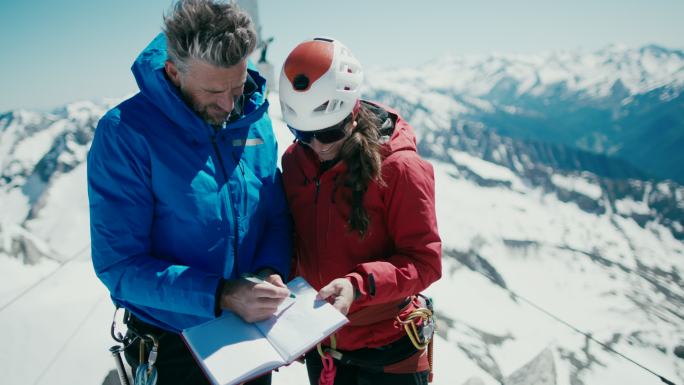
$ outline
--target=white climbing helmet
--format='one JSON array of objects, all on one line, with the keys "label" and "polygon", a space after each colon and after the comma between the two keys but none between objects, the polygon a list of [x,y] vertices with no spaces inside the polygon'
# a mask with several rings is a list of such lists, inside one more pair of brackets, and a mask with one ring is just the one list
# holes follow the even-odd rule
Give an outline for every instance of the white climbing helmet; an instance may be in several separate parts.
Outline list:
[{"label": "white climbing helmet", "polygon": [[336,125],[345,119],[354,109],[360,99],[360,89],[363,79],[362,66],[345,45],[334,39],[318,37],[301,43],[293,49],[286,59],[280,74],[279,95],[283,118],[288,125],[300,131],[316,131]]}]

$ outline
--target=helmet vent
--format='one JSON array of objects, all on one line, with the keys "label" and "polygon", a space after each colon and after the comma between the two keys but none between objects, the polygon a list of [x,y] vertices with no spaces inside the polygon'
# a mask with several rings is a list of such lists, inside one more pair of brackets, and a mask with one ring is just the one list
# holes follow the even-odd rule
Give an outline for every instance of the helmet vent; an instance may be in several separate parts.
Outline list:
[{"label": "helmet vent", "polygon": [[355,74],[361,72],[359,66],[353,64],[353,63],[346,61],[341,61],[343,62],[339,63],[338,71],[342,73]]},{"label": "helmet vent", "polygon": [[333,43],[333,40],[328,38],[320,37],[315,37],[317,38],[313,38],[313,40],[323,41],[331,43]]},{"label": "helmet vent", "polygon": [[352,91],[357,89],[358,87],[354,83],[350,82],[346,82],[342,83],[338,83],[336,87],[337,90],[342,91]]},{"label": "helmet vent", "polygon": [[316,112],[321,112],[325,111],[328,105],[328,103],[327,101],[317,107],[312,111]]},{"label": "helmet vent", "polygon": [[341,100],[337,99],[333,100],[328,109],[328,112],[333,112],[337,111],[341,108],[343,103]]},{"label": "helmet vent", "polygon": [[303,91],[307,89],[308,89],[310,81],[308,77],[303,74],[299,74],[294,77],[293,82],[293,88],[298,91]]}]

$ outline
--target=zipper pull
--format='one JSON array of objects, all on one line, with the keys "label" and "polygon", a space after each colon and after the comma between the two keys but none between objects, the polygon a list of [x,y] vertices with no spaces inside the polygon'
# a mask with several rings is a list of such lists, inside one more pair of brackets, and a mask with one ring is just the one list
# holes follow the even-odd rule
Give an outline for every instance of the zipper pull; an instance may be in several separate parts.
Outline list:
[{"label": "zipper pull", "polygon": [[314,203],[317,203],[320,189],[320,180],[317,176],[314,180],[315,186],[315,194]]}]

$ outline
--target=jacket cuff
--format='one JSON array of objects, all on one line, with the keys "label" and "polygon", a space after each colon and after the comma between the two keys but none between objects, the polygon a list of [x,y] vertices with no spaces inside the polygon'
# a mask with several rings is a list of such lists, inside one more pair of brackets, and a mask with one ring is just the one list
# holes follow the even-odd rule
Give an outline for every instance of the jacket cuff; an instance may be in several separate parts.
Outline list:
[{"label": "jacket cuff", "polygon": [[218,283],[215,294],[215,298],[214,313],[215,317],[219,317],[222,313],[221,300],[222,295],[223,287],[225,283],[225,279],[221,278]]},{"label": "jacket cuff", "polygon": [[344,277],[350,280],[354,289],[354,302],[358,301],[359,299],[363,297],[367,294],[364,288],[363,279],[361,275],[357,273],[349,273]]}]

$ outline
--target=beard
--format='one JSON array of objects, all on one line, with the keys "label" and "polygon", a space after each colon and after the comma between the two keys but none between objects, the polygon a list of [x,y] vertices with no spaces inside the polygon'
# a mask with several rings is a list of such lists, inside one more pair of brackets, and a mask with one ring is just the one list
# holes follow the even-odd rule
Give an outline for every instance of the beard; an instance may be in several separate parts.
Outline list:
[{"label": "beard", "polygon": [[[227,120],[231,113],[225,111],[215,104],[205,105],[196,100],[194,96],[181,88],[180,90],[184,100],[199,117],[207,123],[213,126],[221,126]],[[210,110],[216,111],[214,114],[210,113]]]}]

